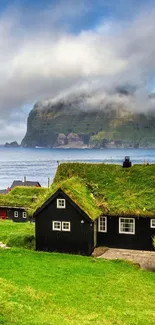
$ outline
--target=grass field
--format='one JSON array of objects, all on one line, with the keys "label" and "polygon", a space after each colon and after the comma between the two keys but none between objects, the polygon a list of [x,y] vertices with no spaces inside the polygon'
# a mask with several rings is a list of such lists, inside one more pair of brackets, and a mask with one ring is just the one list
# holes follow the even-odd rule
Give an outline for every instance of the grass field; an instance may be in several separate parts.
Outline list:
[{"label": "grass field", "polygon": [[[155,310],[154,306],[155,298],[155,274],[139,269],[132,265],[121,261],[108,261],[94,258],[54,253],[34,252],[36,251],[14,247],[8,250],[0,249],[0,325],[85,325],[89,324],[102,325],[155,325]],[[5,237],[5,227],[6,229],[6,237],[9,238],[9,231],[16,233],[20,233],[22,228],[22,233],[28,234],[28,226],[31,235],[32,228],[27,224],[19,224],[7,221],[0,222],[0,239]]]},{"label": "grass field", "polygon": [[9,246],[14,247],[27,248],[34,249],[35,247],[34,228],[34,223],[19,223],[13,222],[9,220],[0,220],[0,241],[1,241]]}]

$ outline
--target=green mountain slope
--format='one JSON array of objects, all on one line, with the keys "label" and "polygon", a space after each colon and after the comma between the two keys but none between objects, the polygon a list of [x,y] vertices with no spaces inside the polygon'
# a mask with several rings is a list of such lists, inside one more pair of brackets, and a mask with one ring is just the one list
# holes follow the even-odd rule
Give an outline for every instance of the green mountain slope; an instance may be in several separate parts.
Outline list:
[{"label": "green mountain slope", "polygon": [[98,108],[91,110],[86,108],[82,109],[81,101],[75,99],[70,102],[66,102],[60,101],[56,103],[49,103],[45,104],[37,103],[29,114],[27,126],[27,132],[22,142],[22,146],[28,146],[33,147],[37,146],[52,147],[95,147],[99,148],[104,147],[155,147],[155,115],[133,114],[121,108],[112,109],[106,106],[104,109]]}]

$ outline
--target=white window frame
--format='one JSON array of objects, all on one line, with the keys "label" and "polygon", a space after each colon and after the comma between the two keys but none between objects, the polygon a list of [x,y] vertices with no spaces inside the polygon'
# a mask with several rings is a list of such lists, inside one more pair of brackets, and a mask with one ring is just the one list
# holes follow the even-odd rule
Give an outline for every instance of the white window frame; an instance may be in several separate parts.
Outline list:
[{"label": "white window frame", "polygon": [[27,214],[26,211],[24,211],[22,212],[22,216],[25,220],[27,218]]},{"label": "white window frame", "polygon": [[17,218],[18,218],[19,214],[18,216],[18,211],[14,211],[14,217]]},{"label": "white window frame", "polygon": [[[66,200],[64,199],[59,198],[58,200],[57,198],[57,208],[61,209],[65,209],[66,207]],[[63,204],[65,205],[61,205],[60,201],[61,202],[65,203]]]},{"label": "white window frame", "polygon": [[[67,232],[71,231],[71,227],[70,222],[66,221],[65,221],[63,222],[62,223],[62,231],[69,231]],[[69,225],[69,228],[68,229],[64,228],[64,225],[65,223]]]},{"label": "white window frame", "polygon": [[[101,216],[98,221],[98,232],[102,232],[106,233],[107,231],[107,217],[105,216]],[[105,225],[105,229],[104,230],[100,228],[102,227],[101,222],[102,219],[104,219]]]},{"label": "white window frame", "polygon": [[[126,218],[120,217],[119,220],[119,234],[127,234],[132,235],[130,234],[135,235],[135,219],[133,218]],[[121,220],[133,220],[133,232],[121,231]]]},{"label": "white window frame", "polygon": [[[155,228],[155,219],[151,219],[150,222],[150,226],[151,228]],[[154,221],[154,226],[153,224]]]},{"label": "white window frame", "polygon": [[[59,221],[53,221],[52,224],[52,230],[55,231],[61,231],[61,222]],[[57,228],[55,225],[55,223],[58,223],[60,226],[60,228]]]}]

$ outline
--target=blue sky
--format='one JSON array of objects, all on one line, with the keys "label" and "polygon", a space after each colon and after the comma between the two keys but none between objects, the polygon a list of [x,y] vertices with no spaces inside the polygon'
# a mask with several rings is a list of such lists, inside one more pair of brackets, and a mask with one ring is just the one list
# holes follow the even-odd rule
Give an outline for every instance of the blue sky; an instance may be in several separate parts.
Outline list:
[{"label": "blue sky", "polygon": [[[115,19],[121,21],[126,21],[130,20],[144,7],[147,11],[148,6],[154,6],[154,0],[91,0],[59,0],[61,1],[55,0],[0,0],[0,9],[1,13],[11,9],[15,10],[17,9],[25,12],[25,18],[29,20],[29,15],[35,15],[35,13],[46,11],[57,8],[66,2],[70,8],[76,8],[77,12],[77,15],[73,15],[68,22],[72,31],[78,32],[82,30],[94,28],[100,21],[110,19]],[[62,14],[59,24],[64,23],[65,19]]]},{"label": "blue sky", "polygon": [[[147,94],[154,89],[155,53],[154,37],[155,33],[155,0],[59,0],[22,0],[18,1],[0,0],[0,72],[3,77],[0,81],[0,143],[12,140],[21,140],[26,130],[26,122],[28,114],[36,101],[55,101],[72,93],[83,91],[97,93],[89,105],[100,105],[100,101],[108,102],[111,98],[111,94],[114,89],[123,85],[130,85],[136,87],[136,98],[135,103],[120,103],[131,107],[137,111],[148,111]],[[113,100],[119,103],[120,99],[115,97]]]}]

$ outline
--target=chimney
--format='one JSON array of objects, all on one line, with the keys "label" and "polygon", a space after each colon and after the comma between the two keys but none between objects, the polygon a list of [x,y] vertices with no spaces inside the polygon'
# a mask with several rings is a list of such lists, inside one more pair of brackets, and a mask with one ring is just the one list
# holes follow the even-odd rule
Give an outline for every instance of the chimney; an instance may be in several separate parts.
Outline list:
[{"label": "chimney", "polygon": [[26,176],[24,176],[24,184],[26,181]]},{"label": "chimney", "polygon": [[50,177],[48,177],[48,189],[50,186]]},{"label": "chimney", "polygon": [[123,168],[128,168],[132,166],[132,164],[130,160],[130,157],[128,156],[126,156],[123,162]]}]

